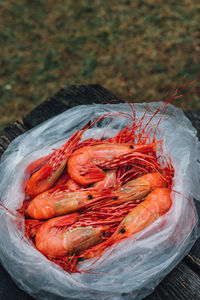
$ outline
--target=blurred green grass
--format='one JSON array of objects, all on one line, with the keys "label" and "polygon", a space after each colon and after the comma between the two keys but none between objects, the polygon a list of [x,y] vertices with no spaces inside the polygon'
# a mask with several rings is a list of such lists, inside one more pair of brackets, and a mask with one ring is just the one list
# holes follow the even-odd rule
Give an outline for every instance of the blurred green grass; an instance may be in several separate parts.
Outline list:
[{"label": "blurred green grass", "polygon": [[[0,2],[0,117],[0,128],[21,117],[47,98],[53,95],[58,89],[71,84],[80,84],[99,83],[120,97],[129,98],[127,87],[129,87],[132,96],[135,101],[154,101],[163,97],[167,90],[175,87],[183,76],[187,74],[188,81],[199,77],[200,53],[200,34],[199,30],[200,10],[200,2],[195,0],[169,1],[139,0],[132,1],[124,0],[117,1],[85,0],[48,0],[44,1],[40,0],[31,1],[25,0],[9,0]],[[199,94],[190,94],[179,99],[175,104],[186,110],[200,108]],[[193,86],[193,90],[200,89],[198,80]]]}]

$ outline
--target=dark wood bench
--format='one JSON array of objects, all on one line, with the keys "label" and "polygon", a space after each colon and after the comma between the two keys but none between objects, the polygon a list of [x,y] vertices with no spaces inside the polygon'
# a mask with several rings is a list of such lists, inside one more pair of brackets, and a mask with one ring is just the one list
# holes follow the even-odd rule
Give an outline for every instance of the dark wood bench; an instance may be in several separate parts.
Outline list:
[{"label": "dark wood bench", "polygon": [[[16,137],[46,120],[74,106],[83,104],[100,103],[113,99],[117,99],[117,97],[99,85],[89,85],[87,86],[74,86],[58,91],[53,97],[48,99],[43,103],[37,107],[23,118],[23,123],[17,121],[11,124],[0,133],[0,157],[8,146],[11,141]],[[189,253],[175,269],[161,282],[152,294],[145,298],[147,300],[153,300],[160,299],[164,300],[173,299],[185,299],[189,300],[200,299],[200,240],[199,238]],[[0,265],[0,299],[11,300],[28,300],[34,299],[24,292],[20,290],[12,280],[6,271]],[[198,131],[198,135],[200,138],[200,111],[191,112],[186,112],[186,114]],[[200,204],[197,202],[198,212],[200,216]]]}]

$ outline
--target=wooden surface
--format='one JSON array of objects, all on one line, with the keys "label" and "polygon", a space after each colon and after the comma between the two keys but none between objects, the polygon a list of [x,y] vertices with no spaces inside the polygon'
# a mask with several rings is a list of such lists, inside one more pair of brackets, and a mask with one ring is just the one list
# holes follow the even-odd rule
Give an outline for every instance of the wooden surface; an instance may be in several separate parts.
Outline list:
[{"label": "wooden surface", "polygon": [[48,119],[74,106],[95,103],[100,103],[105,102],[111,99],[116,99],[114,95],[99,85],[89,85],[87,86],[78,86],[78,89],[76,86],[72,86],[66,89],[62,89],[56,93],[53,97],[47,100],[28,114],[23,119],[24,124],[29,128],[35,127],[35,126]]},{"label": "wooden surface", "polygon": [[[83,104],[100,103],[115,99],[118,102],[117,98],[107,90],[98,85],[91,85],[87,86],[72,86],[66,89],[62,89],[56,93],[53,97],[47,100],[23,118],[23,124],[17,121],[13,123],[0,133],[0,157],[8,145],[13,139],[27,130],[34,127],[44,121],[72,107],[78,105]],[[200,300],[200,240],[199,238],[189,253],[179,265],[159,284],[153,293],[145,298],[145,300],[155,300],[160,299],[164,300],[181,299],[195,299]],[[0,265],[0,299],[11,300],[15,299],[26,300],[31,300],[32,298],[18,288],[4,269]],[[191,112],[186,112],[186,114],[198,131],[198,135],[200,138],[200,112]],[[197,201],[198,211],[200,215],[200,205]]]}]

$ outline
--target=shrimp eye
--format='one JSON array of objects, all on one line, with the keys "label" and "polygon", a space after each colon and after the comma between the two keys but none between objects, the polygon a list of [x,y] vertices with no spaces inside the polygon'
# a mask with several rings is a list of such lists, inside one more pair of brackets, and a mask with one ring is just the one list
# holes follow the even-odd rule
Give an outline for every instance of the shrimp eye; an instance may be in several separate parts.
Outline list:
[{"label": "shrimp eye", "polygon": [[115,200],[117,200],[119,198],[116,196],[112,198]]},{"label": "shrimp eye", "polygon": [[84,261],[86,259],[83,257],[78,257],[77,260],[77,262]]},{"label": "shrimp eye", "polygon": [[88,196],[88,199],[92,199],[93,197],[90,193]]},{"label": "shrimp eye", "polygon": [[105,231],[103,231],[102,234],[103,238],[106,234]]},{"label": "shrimp eye", "polygon": [[123,235],[126,231],[123,227],[120,231]]},{"label": "shrimp eye", "polygon": [[134,149],[134,146],[132,145],[129,146],[130,149]]}]

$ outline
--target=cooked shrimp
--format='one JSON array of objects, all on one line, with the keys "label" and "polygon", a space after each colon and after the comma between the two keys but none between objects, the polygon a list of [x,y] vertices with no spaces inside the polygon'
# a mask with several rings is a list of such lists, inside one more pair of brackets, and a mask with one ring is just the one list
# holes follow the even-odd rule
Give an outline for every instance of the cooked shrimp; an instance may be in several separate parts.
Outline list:
[{"label": "cooked shrimp", "polygon": [[142,230],[151,224],[157,219],[161,216],[168,212],[172,204],[170,194],[170,190],[166,188],[157,188],[150,193],[146,196],[145,200],[132,209],[132,210],[124,219],[120,224],[111,238],[110,241],[117,242],[126,237],[128,237]]},{"label": "cooked shrimp", "polygon": [[71,191],[62,186],[56,187],[39,195],[31,201],[28,207],[27,211],[28,215],[32,218],[39,219],[48,219],[53,217],[67,214],[73,212],[82,208],[89,204],[91,201],[95,201],[102,197],[102,193],[103,192],[91,189],[75,191]]},{"label": "cooked shrimp", "polygon": [[74,223],[77,219],[76,215],[57,217],[47,221],[42,225],[40,227],[35,236],[36,248],[41,252],[48,257],[60,257],[65,256],[72,253],[76,253],[84,250],[95,245],[104,239],[104,227],[94,227],[90,226],[67,229],[68,225]]},{"label": "cooked shrimp", "polygon": [[86,185],[91,184],[104,179],[105,175],[104,171],[101,169],[112,169],[123,165],[127,163],[131,156],[136,156],[138,152],[143,153],[153,151],[155,151],[157,143],[148,144],[144,145],[135,145],[123,143],[119,144],[115,143],[103,143],[95,145],[83,147],[75,151],[70,157],[68,161],[68,172],[71,178],[77,182],[81,184]]},{"label": "cooked shrimp", "polygon": [[69,190],[65,186],[56,187],[39,195],[31,201],[28,207],[27,212],[30,217],[38,219],[48,219],[53,217],[70,213],[79,210],[84,207],[94,205],[98,205],[98,202],[101,198],[105,205],[106,203],[106,198],[110,201],[109,199],[112,198],[114,202],[119,203],[126,202],[142,198],[146,195],[152,190],[159,187],[166,187],[166,182],[162,175],[158,173],[151,173],[142,176],[134,180],[129,181],[124,185],[118,189],[113,191],[103,192],[98,190],[97,187],[89,189],[75,191]]},{"label": "cooked shrimp", "polygon": [[55,152],[47,163],[43,166],[31,176],[27,184],[26,188],[26,192],[32,197],[33,197],[47,190],[52,187],[61,174],[63,170],[66,165],[68,158],[71,153],[80,140],[83,133],[83,131],[77,131],[62,147],[55,151]]},{"label": "cooked shrimp", "polygon": [[50,154],[44,157],[42,157],[31,163],[26,167],[25,174],[29,174],[29,175],[36,171],[49,161],[50,159],[53,155],[53,153]]},{"label": "cooked shrimp", "polygon": [[145,197],[144,201],[139,204],[132,209],[121,222],[115,231],[109,239],[102,243],[92,248],[85,251],[81,254],[81,257],[86,258],[98,257],[110,246],[120,241],[125,238],[129,237],[140,231],[144,229],[151,224],[157,219],[169,211],[171,207],[172,203],[170,195],[170,190],[167,188],[157,188],[154,190]]},{"label": "cooked shrimp", "polygon": [[140,199],[147,195],[148,193],[156,188],[160,188],[168,186],[166,180],[164,176],[158,172],[153,172],[155,173],[149,173],[132,180],[129,181],[121,187],[111,193],[112,197],[114,197],[116,201],[120,203],[122,202],[126,202],[134,200]]}]

